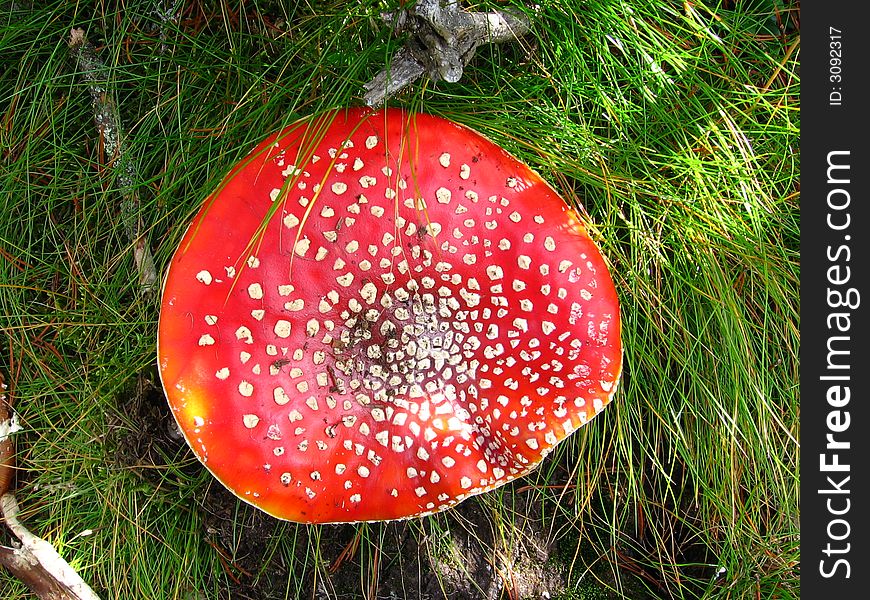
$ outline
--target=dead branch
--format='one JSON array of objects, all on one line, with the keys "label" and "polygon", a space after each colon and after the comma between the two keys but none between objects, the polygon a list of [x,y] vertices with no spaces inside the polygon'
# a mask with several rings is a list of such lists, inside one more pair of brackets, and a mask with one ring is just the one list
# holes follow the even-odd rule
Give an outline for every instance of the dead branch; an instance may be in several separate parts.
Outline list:
[{"label": "dead branch", "polygon": [[384,20],[392,24],[397,33],[409,33],[410,37],[403,48],[398,51],[389,65],[365,85],[366,93],[363,98],[368,106],[377,106],[401,89],[425,74],[434,81],[456,82],[461,78],[464,68],[470,61],[481,44],[498,43],[516,39],[529,32],[530,26],[529,18],[520,13],[504,10],[488,12],[471,12],[460,7],[458,0],[420,0],[412,6],[393,13],[383,14]]},{"label": "dead branch", "polygon": [[10,492],[15,458],[13,435],[22,429],[12,408],[5,381],[0,373],[0,521],[5,523],[17,540],[13,547],[0,545],[0,567],[5,567],[42,600],[100,600],[97,596],[70,565],[60,556],[51,544],[30,532],[20,521],[18,517],[20,510],[15,496]]}]

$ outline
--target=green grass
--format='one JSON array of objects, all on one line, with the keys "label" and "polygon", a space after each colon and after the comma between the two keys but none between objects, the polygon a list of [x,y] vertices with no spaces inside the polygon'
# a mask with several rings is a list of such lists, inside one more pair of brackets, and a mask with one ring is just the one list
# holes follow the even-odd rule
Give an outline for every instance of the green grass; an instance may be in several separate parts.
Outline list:
[{"label": "green grass", "polygon": [[[124,125],[124,153],[137,166],[141,214],[161,273],[201,200],[261,137],[304,115],[360,102],[362,84],[377,72],[398,45],[377,17],[392,1],[286,3],[218,0],[184,5],[182,19],[162,24],[153,11],[158,1],[126,2],[121,12],[106,3],[0,2],[0,257],[0,366],[10,382],[25,431],[17,437],[20,469],[17,493],[27,526],[50,541],[105,598],[206,598],[249,597],[294,597],[318,589],[332,597],[373,597],[379,586],[415,598],[422,584],[406,573],[434,571],[444,593],[481,594],[468,553],[475,542],[510,588],[538,536],[547,543],[546,562],[565,584],[551,592],[563,598],[798,598],[798,503],[799,43],[797,3],[776,0],[705,2],[591,0],[546,2],[523,43],[481,48],[459,84],[421,83],[392,102],[471,125],[531,165],[571,201],[581,204],[611,268],[622,303],[625,375],[611,407],[557,450],[535,474],[441,515],[396,525],[315,527],[268,523],[268,534],[256,548],[250,541],[265,525],[254,509],[240,503],[223,516],[209,513],[216,482],[179,448],[130,441],[159,404],[155,364],[158,297],[140,294],[131,244],[121,226],[119,181],[101,151],[87,90],[69,58],[65,40],[71,27],[82,27],[110,69],[110,85]],[[0,571],[0,597],[27,598],[25,588]],[[421,550],[410,559],[395,550],[409,539]],[[340,550],[355,540],[356,551],[339,560]]]}]

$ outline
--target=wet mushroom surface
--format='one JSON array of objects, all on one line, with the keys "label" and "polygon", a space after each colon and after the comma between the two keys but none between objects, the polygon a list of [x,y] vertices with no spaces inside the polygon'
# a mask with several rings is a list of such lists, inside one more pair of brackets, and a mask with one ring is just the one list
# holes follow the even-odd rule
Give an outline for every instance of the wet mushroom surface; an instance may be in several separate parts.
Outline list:
[{"label": "wet mushroom surface", "polygon": [[276,517],[306,523],[375,521],[413,517],[440,511],[529,472],[561,441],[603,409],[614,393],[622,367],[618,297],[603,259],[576,212],[528,167],[474,131],[438,117],[392,109],[376,111],[356,108],[329,112],[297,122],[265,140],[238,165],[207,200],[182,239],[166,276],[158,332],[159,370],[170,407],[190,447],[206,467],[236,495]]}]

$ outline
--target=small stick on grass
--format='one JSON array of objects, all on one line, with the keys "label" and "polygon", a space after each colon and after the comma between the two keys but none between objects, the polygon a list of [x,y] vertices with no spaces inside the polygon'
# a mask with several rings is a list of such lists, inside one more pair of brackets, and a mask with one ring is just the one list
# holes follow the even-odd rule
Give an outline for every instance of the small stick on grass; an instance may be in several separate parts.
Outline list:
[{"label": "small stick on grass", "polygon": [[94,120],[99,132],[103,152],[117,176],[121,195],[121,220],[126,234],[133,245],[134,257],[139,276],[140,290],[150,292],[157,288],[158,278],[152,254],[144,235],[140,212],[141,208],[136,184],[138,177],[135,164],[126,154],[122,145],[122,129],[117,106],[109,87],[109,76],[108,69],[96,53],[95,47],[87,40],[83,29],[72,28],[68,42],[72,57],[81,76],[87,85],[92,99]]},{"label": "small stick on grass", "polygon": [[99,600],[99,598],[70,565],[59,555],[51,544],[30,532],[18,519],[19,507],[14,494],[9,491],[13,476],[15,454],[12,435],[21,429],[6,393],[6,386],[0,374],[0,521],[5,523],[21,545],[13,547],[0,545],[0,567],[6,568],[40,598],[44,600]]}]

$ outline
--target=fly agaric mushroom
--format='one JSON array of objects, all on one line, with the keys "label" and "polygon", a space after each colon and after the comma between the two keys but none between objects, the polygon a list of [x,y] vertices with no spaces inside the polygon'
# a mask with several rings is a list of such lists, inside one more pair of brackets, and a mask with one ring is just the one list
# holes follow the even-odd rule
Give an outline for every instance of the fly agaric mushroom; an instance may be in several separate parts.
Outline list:
[{"label": "fly agaric mushroom", "polygon": [[529,472],[564,438],[601,411],[613,395],[622,369],[618,298],[604,261],[578,216],[535,172],[477,133],[440,118],[397,110],[348,109],[303,120],[266,139],[232,171],[195,217],[168,269],[160,315],[158,349],[160,374],[173,414],[195,454],[220,481],[242,499],[281,519],[311,523],[374,521],[414,517],[440,511]]}]

